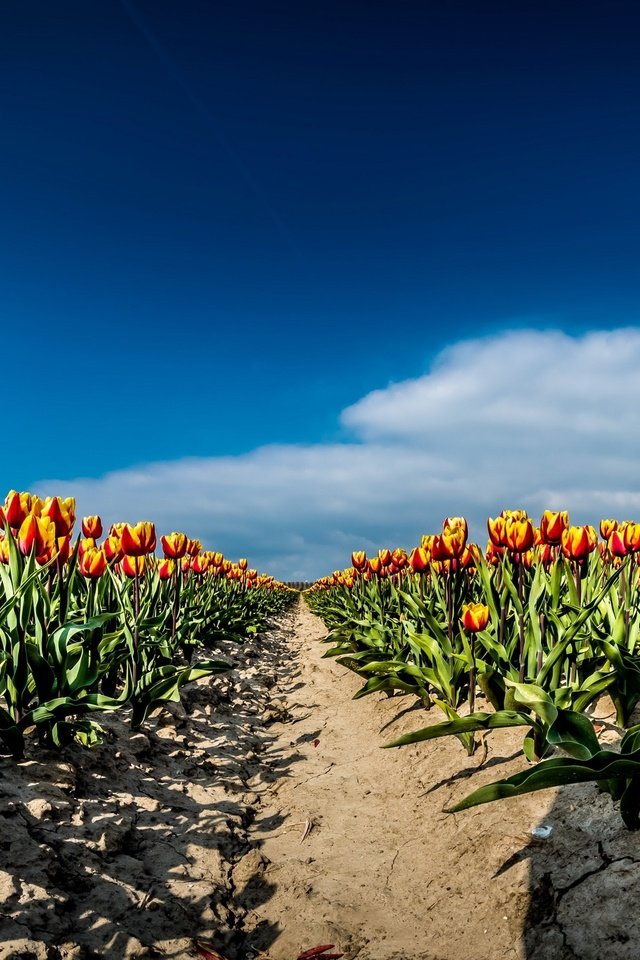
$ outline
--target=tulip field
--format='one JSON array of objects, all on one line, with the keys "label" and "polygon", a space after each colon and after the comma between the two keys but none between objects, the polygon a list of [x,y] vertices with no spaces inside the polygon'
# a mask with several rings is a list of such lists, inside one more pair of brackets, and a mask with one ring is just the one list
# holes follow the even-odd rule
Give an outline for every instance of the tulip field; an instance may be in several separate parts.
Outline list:
[{"label": "tulip field", "polygon": [[102,540],[102,522],[97,515],[83,518],[79,535],[74,536],[75,500],[50,497],[44,500],[30,494],[10,491],[0,512],[3,531],[0,544],[0,751],[22,757],[26,737],[33,734],[44,746],[57,747],[73,742],[91,746],[101,741],[103,731],[95,716],[106,711],[123,710],[135,729],[167,701],[178,701],[180,688],[187,682],[229,670],[233,664],[211,656],[219,637],[240,640],[265,628],[270,618],[286,607],[294,594],[283,585],[249,567],[246,558],[232,564],[219,553],[203,551],[200,542],[177,532],[160,537],[161,557],[156,556],[156,531],[153,523],[114,523]]},{"label": "tulip field", "polygon": [[[567,512],[545,511],[537,528],[524,511],[505,511],[488,521],[489,541],[485,551],[468,542],[468,526],[463,517],[446,517],[440,534],[425,537],[412,551],[382,549],[375,557],[354,551],[350,567],[317,581],[304,596],[329,628],[327,655],[358,674],[364,682],[355,698],[379,691],[392,695],[397,691],[419,698],[427,709],[436,706],[446,717],[384,745],[391,748],[447,736],[456,737],[471,755],[483,744],[491,729],[522,726],[522,749],[531,764],[524,772],[476,790],[451,809],[457,811],[485,802],[564,784],[593,781],[617,802],[625,825],[632,829],[640,827],[640,727],[633,714],[640,700],[640,523],[602,520],[599,538],[594,526],[571,526]],[[619,751],[602,748],[590,716],[598,698],[610,696],[622,734]]]}]

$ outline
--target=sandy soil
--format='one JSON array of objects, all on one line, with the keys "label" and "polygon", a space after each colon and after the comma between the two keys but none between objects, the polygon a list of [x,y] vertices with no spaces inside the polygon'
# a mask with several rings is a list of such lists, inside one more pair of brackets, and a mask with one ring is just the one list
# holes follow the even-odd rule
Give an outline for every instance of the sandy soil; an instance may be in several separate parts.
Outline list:
[{"label": "sandy soil", "polygon": [[[360,680],[323,656],[323,624],[301,604],[266,637],[223,651],[238,663],[232,674],[199,683],[187,695],[186,709],[161,714],[154,727],[131,738],[121,720],[108,721],[114,738],[95,751],[66,750],[62,755],[35,753],[22,765],[0,760],[1,782],[0,960],[86,960],[128,957],[196,958],[195,937],[211,943],[226,960],[296,960],[301,950],[331,942],[349,958],[367,960],[630,960],[640,955],[640,925],[635,908],[640,894],[640,837],[623,829],[609,798],[588,785],[492,804],[454,816],[442,810],[476,786],[523,768],[518,735],[506,730],[491,733],[488,758],[482,767],[453,739],[386,751],[379,744],[441,717],[412,707],[406,697],[352,699]],[[537,839],[531,831],[541,825],[552,828],[548,839]]]}]

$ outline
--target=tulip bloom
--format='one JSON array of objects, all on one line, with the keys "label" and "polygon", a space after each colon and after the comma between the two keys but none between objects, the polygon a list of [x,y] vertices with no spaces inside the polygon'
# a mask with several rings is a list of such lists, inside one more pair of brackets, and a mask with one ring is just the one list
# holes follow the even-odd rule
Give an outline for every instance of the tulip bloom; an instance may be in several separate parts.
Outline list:
[{"label": "tulip bloom", "polygon": [[103,532],[103,528],[101,519],[98,515],[83,517],[81,524],[82,534],[84,538],[91,538],[95,540],[101,537]]},{"label": "tulip bloom", "polygon": [[129,578],[133,578],[141,576],[144,572],[146,564],[146,557],[143,555],[125,555],[122,561],[121,566],[122,572]]},{"label": "tulip bloom", "polygon": [[497,545],[490,539],[487,543],[485,554],[485,557],[488,564],[495,566],[499,564],[504,554],[505,547]]},{"label": "tulip bloom", "polygon": [[0,562],[7,564],[9,563],[9,543],[7,538],[0,538]]},{"label": "tulip bloom", "polygon": [[490,615],[489,607],[481,603],[468,603],[463,605],[462,610],[462,623],[465,629],[473,633],[476,633],[485,629],[489,621]]},{"label": "tulip bloom", "polygon": [[356,570],[361,571],[366,567],[367,563],[367,557],[366,552],[362,551],[354,551],[351,556],[353,566]]},{"label": "tulip bloom", "polygon": [[378,551],[378,556],[383,567],[387,567],[391,565],[392,561],[392,555],[391,551],[387,548],[383,548]]},{"label": "tulip bloom", "polygon": [[529,518],[523,519],[508,517],[505,522],[504,532],[507,549],[513,552],[523,553],[529,550],[534,544],[534,531],[532,522]]},{"label": "tulip bloom", "polygon": [[19,529],[26,518],[30,513],[36,516],[40,515],[41,501],[27,492],[23,492],[19,493],[15,490],[11,490],[6,497],[3,511],[6,520],[10,527],[15,530]]},{"label": "tulip bloom", "polygon": [[438,561],[443,560],[457,559],[462,556],[466,545],[467,534],[464,526],[457,527],[446,527],[442,534],[434,537],[431,551],[433,559]]},{"label": "tulip bloom", "polygon": [[72,547],[71,546],[71,534],[57,538],[56,548],[57,552],[58,561],[63,564],[67,562],[71,554]]},{"label": "tulip bloom", "polygon": [[368,568],[371,573],[376,575],[380,575],[382,568],[382,564],[379,556],[370,558],[368,562]]},{"label": "tulip bloom", "polygon": [[545,509],[540,522],[540,536],[541,542],[554,545],[559,545],[561,541],[563,531],[569,527],[569,516],[567,511],[553,512]]},{"label": "tulip bloom", "polygon": [[81,573],[86,577],[90,579],[99,579],[107,568],[107,559],[103,549],[93,548],[88,548],[82,555],[79,562],[79,568]]},{"label": "tulip bloom", "polygon": [[237,566],[241,571],[245,571],[247,569],[248,563],[247,559],[246,558],[242,558],[238,560]]},{"label": "tulip bloom", "polygon": [[399,571],[406,567],[408,562],[408,556],[405,550],[401,548],[396,548],[392,553],[392,561],[397,571]]},{"label": "tulip bloom", "polygon": [[103,547],[107,560],[111,563],[119,563],[123,556],[120,537],[111,535],[104,540]]},{"label": "tulip bloom", "polygon": [[172,532],[174,533],[161,537],[161,541],[164,557],[171,559],[180,559],[187,553],[188,539],[185,533]]},{"label": "tulip bloom", "polygon": [[623,526],[623,539],[628,553],[640,551],[640,524],[629,521],[628,520]]},{"label": "tulip bloom", "polygon": [[216,551],[213,555],[212,564],[216,567],[221,567],[224,561],[224,557],[222,553]]},{"label": "tulip bloom", "polygon": [[572,526],[563,532],[561,544],[563,555],[569,559],[576,560],[583,560],[597,547],[597,535],[594,528],[590,525],[583,526]]},{"label": "tulip bloom", "polygon": [[136,557],[141,557],[149,553],[153,552],[156,546],[156,534],[155,527],[153,523],[143,521],[133,525],[125,524],[122,533],[121,546],[125,556]]},{"label": "tulip bloom", "polygon": [[428,550],[423,547],[415,547],[411,552],[409,556],[409,563],[413,571],[419,573],[425,572],[428,568],[430,563],[430,554]]},{"label": "tulip bloom", "polygon": [[175,568],[175,563],[173,559],[165,559],[158,564],[158,575],[161,580],[168,580],[172,575]]},{"label": "tulip bloom", "polygon": [[[191,557],[189,567],[195,574],[204,574],[209,568],[210,564],[209,557],[196,555]],[[242,575],[238,573],[237,578],[238,578]],[[234,570],[229,572],[235,574]]]},{"label": "tulip bloom", "polygon": [[487,525],[490,541],[494,546],[503,548],[506,547],[505,530],[505,521],[504,517],[500,516],[496,518],[488,518]]},{"label": "tulip bloom", "polygon": [[628,551],[624,539],[619,530],[614,530],[611,534],[607,542],[608,549],[611,555],[615,557],[623,557],[627,555]]},{"label": "tulip bloom", "polygon": [[200,540],[196,539],[189,539],[186,552],[190,557],[197,556],[201,552],[202,548],[202,544]]},{"label": "tulip bloom", "polygon": [[618,521],[614,519],[602,519],[600,522],[600,534],[603,540],[608,541],[614,531],[618,529]]},{"label": "tulip bloom", "polygon": [[75,513],[76,505],[75,498],[71,497],[64,499],[56,496],[47,498],[42,505],[40,516],[47,517],[54,523],[57,537],[62,537],[70,533],[75,522]]},{"label": "tulip bloom", "polygon": [[33,514],[29,514],[22,523],[18,532],[18,548],[23,555],[28,555],[34,550],[36,557],[51,553],[56,549],[56,532],[54,523],[48,518],[41,518]]}]

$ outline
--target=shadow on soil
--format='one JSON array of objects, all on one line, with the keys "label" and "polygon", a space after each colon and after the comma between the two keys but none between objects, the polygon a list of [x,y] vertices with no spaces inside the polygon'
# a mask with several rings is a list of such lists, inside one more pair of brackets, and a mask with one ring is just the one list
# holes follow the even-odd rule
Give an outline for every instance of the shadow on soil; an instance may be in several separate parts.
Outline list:
[{"label": "shadow on soil", "polygon": [[[69,749],[60,754],[33,749],[32,758],[20,764],[1,758],[0,810],[2,861],[0,873],[0,960],[120,960],[125,957],[195,957],[194,939],[211,942],[229,960],[248,960],[254,953],[242,934],[245,911],[270,899],[275,888],[264,879],[258,844],[246,838],[278,826],[272,817],[264,824],[260,818],[260,792],[287,775],[301,756],[297,750],[280,755],[268,724],[287,721],[286,700],[297,688],[298,665],[287,650],[286,628],[237,648],[231,644],[221,652],[236,661],[236,670],[186,691],[185,707],[163,712],[153,726],[133,735],[121,719],[106,719],[109,741],[92,752]],[[269,945],[279,933],[266,925],[257,932],[262,945]]]}]

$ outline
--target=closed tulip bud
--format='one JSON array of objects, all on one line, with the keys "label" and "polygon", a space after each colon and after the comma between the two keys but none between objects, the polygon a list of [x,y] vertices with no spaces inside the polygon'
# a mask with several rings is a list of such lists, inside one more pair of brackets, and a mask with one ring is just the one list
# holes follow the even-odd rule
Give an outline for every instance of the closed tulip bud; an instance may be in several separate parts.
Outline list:
[{"label": "closed tulip bud", "polygon": [[56,548],[56,533],[54,523],[48,518],[42,518],[30,513],[24,520],[20,527],[18,534],[18,548],[23,555],[28,555],[33,551],[37,557],[49,554]]},{"label": "closed tulip bud", "polygon": [[238,565],[237,563],[238,568],[242,571],[246,570],[248,565],[248,562],[246,558],[242,558],[238,560]]},{"label": "closed tulip bud", "polygon": [[32,514],[36,516],[39,515],[40,509],[32,509],[35,498],[27,492],[23,492],[19,493],[15,490],[11,490],[6,497],[4,507],[4,514],[6,521],[12,529],[17,530],[22,524],[28,515]]},{"label": "closed tulip bud", "polygon": [[463,605],[462,610],[462,623],[465,629],[472,633],[476,633],[485,629],[489,621],[490,615],[489,607],[481,603],[468,603]]},{"label": "closed tulip bud", "polygon": [[460,566],[466,569],[468,569],[476,566],[481,554],[480,548],[476,543],[471,543],[466,546],[460,558]]},{"label": "closed tulip bud", "polygon": [[146,564],[146,557],[143,555],[125,555],[122,560],[121,567],[123,573],[129,578],[139,577],[144,573]]},{"label": "closed tulip bud", "polygon": [[175,568],[175,561],[172,559],[165,559],[158,564],[158,575],[161,580],[168,580],[172,575]]},{"label": "closed tulip bud", "polygon": [[506,548],[495,544],[490,539],[487,543],[487,547],[485,553],[485,560],[491,565],[496,566],[500,563]]},{"label": "closed tulip bud", "polygon": [[122,550],[125,556],[136,557],[141,557],[154,551],[156,546],[156,535],[154,523],[142,521],[134,525],[125,524],[122,533],[121,544]]},{"label": "closed tulip bud", "polygon": [[183,533],[174,532],[161,538],[161,541],[164,557],[171,559],[181,559],[187,553],[188,540],[187,536]]},{"label": "closed tulip bud", "polygon": [[107,559],[103,549],[93,548],[87,548],[81,556],[79,563],[79,568],[82,575],[90,579],[99,579],[103,574],[107,568]]},{"label": "closed tulip bud", "polygon": [[42,505],[40,516],[47,517],[54,523],[57,537],[66,536],[72,529],[75,522],[75,498],[70,497],[65,499],[56,496],[46,498]]},{"label": "closed tulip bud", "polygon": [[555,553],[552,545],[548,543],[544,543],[537,546],[537,554],[539,562],[543,564],[544,567],[549,567],[555,558]]},{"label": "closed tulip bud", "polygon": [[425,572],[428,568],[430,563],[430,552],[426,549],[422,547],[415,547],[411,552],[409,556],[409,563],[413,571],[417,573]]},{"label": "closed tulip bud", "polygon": [[640,550],[640,524],[635,522],[627,521],[623,526],[623,534],[624,544],[628,552],[631,553]]},{"label": "closed tulip bud", "polygon": [[464,529],[465,542],[468,537],[468,524],[466,518],[462,517],[446,517],[443,523],[443,532],[455,529]]},{"label": "closed tulip bud", "polygon": [[600,522],[600,534],[603,540],[608,541],[614,531],[618,530],[618,521],[614,519],[602,519]]},{"label": "closed tulip bud", "polygon": [[96,549],[97,545],[96,538],[90,537],[80,539],[79,546],[79,555],[82,556],[86,550],[91,549]]},{"label": "closed tulip bud", "polygon": [[487,526],[490,540],[493,545],[499,547],[506,547],[505,530],[505,521],[504,517],[500,516],[496,518],[488,518],[487,522]]},{"label": "closed tulip bud", "polygon": [[614,530],[611,534],[607,542],[608,549],[611,555],[615,557],[623,557],[627,555],[628,551],[623,537],[619,530]]},{"label": "closed tulip bud", "polygon": [[533,525],[530,519],[520,519],[508,517],[505,522],[505,534],[506,548],[513,552],[523,553],[529,550],[534,544],[534,534]]},{"label": "closed tulip bud", "polygon": [[535,556],[533,548],[527,551],[523,552],[520,556],[520,561],[525,569],[530,569],[532,568]]},{"label": "closed tulip bud", "polygon": [[369,558],[368,565],[369,571],[373,574],[379,576],[382,570],[382,564],[380,556]]},{"label": "closed tulip bud", "polygon": [[189,539],[187,546],[187,554],[192,557],[197,556],[201,552],[202,548],[202,542],[198,539]]},{"label": "closed tulip bud", "polygon": [[367,557],[366,552],[362,551],[356,551],[352,553],[351,559],[353,567],[357,570],[361,571],[366,568],[367,562]]},{"label": "closed tulip bud", "polygon": [[397,548],[392,553],[392,561],[397,571],[400,571],[406,567],[408,563],[408,556],[405,550],[401,548]]},{"label": "closed tulip bud", "polygon": [[95,540],[101,537],[103,532],[103,525],[100,517],[96,515],[83,518],[81,524],[82,534],[84,538],[92,538]]},{"label": "closed tulip bud", "polygon": [[556,512],[545,510],[542,515],[540,523],[540,542],[556,545],[560,544],[563,531],[569,527],[569,516],[567,511]]},{"label": "closed tulip bud", "polygon": [[190,564],[190,569],[196,574],[200,575],[205,573],[209,567],[209,561],[207,557],[197,555],[191,557]]},{"label": "closed tulip bud", "polygon": [[110,535],[105,540],[103,544],[103,548],[106,557],[109,563],[119,563],[123,556],[120,537],[114,535]]},{"label": "closed tulip bud", "polygon": [[597,547],[597,536],[594,528],[590,525],[584,526],[572,526],[563,532],[562,537],[561,545],[564,556],[573,560],[583,560]]},{"label": "closed tulip bud", "polygon": [[467,533],[465,527],[461,526],[459,527],[447,527],[442,534],[434,537],[431,552],[434,560],[446,560],[460,558],[465,550]]},{"label": "closed tulip bud", "polygon": [[71,533],[57,539],[57,554],[59,562],[63,564],[67,562],[71,554]]}]

